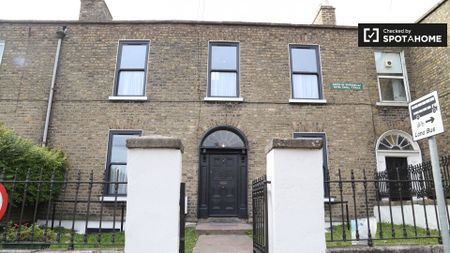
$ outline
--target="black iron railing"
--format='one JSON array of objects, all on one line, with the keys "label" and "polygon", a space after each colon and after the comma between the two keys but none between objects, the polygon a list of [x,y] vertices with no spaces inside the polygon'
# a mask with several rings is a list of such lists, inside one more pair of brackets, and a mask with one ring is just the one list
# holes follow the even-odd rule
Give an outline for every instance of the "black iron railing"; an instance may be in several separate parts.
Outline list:
[{"label": "black iron railing", "polygon": [[266,175],[257,179],[253,180],[252,187],[253,218],[253,253],[269,253],[268,232],[268,213],[267,190],[267,184],[271,182],[266,180]]},{"label": "black iron railing", "polygon": [[180,217],[179,222],[179,235],[180,233],[179,240],[179,253],[184,253],[185,251],[185,183],[181,183],[180,186],[180,193],[179,212]]},{"label": "black iron railing", "polygon": [[[66,248],[70,249],[88,247],[124,247],[124,227],[126,211],[126,205],[124,197],[120,195],[119,189],[126,188],[127,183],[119,180],[106,182],[94,180],[94,173],[85,174],[80,171],[71,176],[72,180],[56,180],[53,174],[50,180],[42,180],[41,176],[32,176],[29,170],[24,178],[19,177],[20,173],[16,172],[9,180],[0,179],[0,183],[4,185],[9,195],[9,204],[5,215],[0,223],[0,248]],[[105,195],[105,189],[113,189],[113,195]]]},{"label": "black iron railing", "polygon": [[[392,241],[423,243],[433,243],[440,242],[440,230],[437,212],[431,163],[425,162],[421,164],[404,167],[391,168],[384,172],[368,173],[364,170],[360,171],[352,170],[346,176],[339,170],[334,179],[325,180],[330,192],[325,204],[327,220],[327,242],[332,245],[342,246],[347,244],[366,244],[370,246],[379,242],[388,243]],[[443,176],[444,189],[446,196],[450,196],[450,182],[449,173],[450,156],[441,157],[441,169]]]}]

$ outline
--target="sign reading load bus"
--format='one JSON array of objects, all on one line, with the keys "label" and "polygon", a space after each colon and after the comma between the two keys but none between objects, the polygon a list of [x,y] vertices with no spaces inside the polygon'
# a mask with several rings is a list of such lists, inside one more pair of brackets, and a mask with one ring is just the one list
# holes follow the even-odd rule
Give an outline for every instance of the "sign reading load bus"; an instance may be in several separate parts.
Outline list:
[{"label": "sign reading load bus", "polygon": [[411,102],[409,105],[410,118],[411,122],[412,133],[414,141],[422,139],[436,135],[444,131],[438,98],[438,95],[436,91],[431,93]]}]

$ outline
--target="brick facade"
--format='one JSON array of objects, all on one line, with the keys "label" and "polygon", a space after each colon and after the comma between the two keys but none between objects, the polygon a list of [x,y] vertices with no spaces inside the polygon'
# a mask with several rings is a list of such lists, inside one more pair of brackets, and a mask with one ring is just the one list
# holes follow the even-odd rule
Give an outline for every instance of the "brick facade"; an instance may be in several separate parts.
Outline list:
[{"label": "brick facade", "polygon": [[[444,124],[444,129],[447,131],[436,137],[438,144],[438,148],[441,154],[450,152],[450,135],[449,131],[450,127],[450,74],[449,70],[450,62],[450,52],[448,47],[430,47],[426,48],[413,48],[409,49],[411,61],[410,65],[411,73],[410,79],[416,90],[416,98],[425,95],[434,90],[438,91]],[[446,0],[440,2],[434,9],[421,18],[420,23],[447,23],[447,37],[449,37],[450,31],[448,28],[448,20],[450,16],[450,1]],[[428,158],[428,141],[421,141],[422,147]]]},{"label": "brick facade", "polygon": [[[0,25],[0,39],[7,43],[0,68],[0,121],[36,143],[41,141],[57,39],[55,33],[63,24],[69,28],[63,42],[49,133],[49,146],[61,148],[67,154],[70,166],[70,174],[73,178],[78,168],[86,174],[93,169],[95,178],[103,180],[108,143],[109,129],[141,129],[145,135],[156,134],[180,138],[185,148],[183,156],[183,179],[187,184],[187,194],[189,198],[189,219],[196,219],[200,140],[207,130],[220,125],[231,125],[243,132],[248,140],[248,182],[265,173],[265,147],[271,138],[291,138],[294,132],[325,132],[327,136],[330,177],[336,179],[338,169],[343,169],[343,177],[349,177],[350,169],[354,169],[357,177],[362,177],[362,169],[372,172],[376,171],[375,147],[378,137],[388,130],[395,129],[410,132],[407,107],[383,107],[375,105],[379,98],[373,48],[361,48],[357,46],[357,31],[355,27],[199,22],[37,22],[3,21]],[[150,47],[146,88],[147,101],[112,101],[107,98],[112,95],[118,43],[119,40],[135,40],[150,39]],[[240,92],[243,102],[216,102],[204,101],[207,91],[208,41],[238,41],[240,48]],[[291,90],[288,44],[319,44],[320,50],[325,104],[289,103]],[[406,63],[410,79],[411,97],[415,98],[426,92],[418,87],[424,77],[416,71],[425,63],[417,60],[421,51],[406,51]],[[348,82],[363,83],[363,90],[332,90],[329,85],[334,82]],[[436,78],[440,78],[442,87],[449,78],[439,74],[436,69]],[[441,103],[449,107],[448,96],[441,98]],[[444,66],[448,66],[448,56],[441,59]],[[252,204],[249,196],[249,211]]]}]

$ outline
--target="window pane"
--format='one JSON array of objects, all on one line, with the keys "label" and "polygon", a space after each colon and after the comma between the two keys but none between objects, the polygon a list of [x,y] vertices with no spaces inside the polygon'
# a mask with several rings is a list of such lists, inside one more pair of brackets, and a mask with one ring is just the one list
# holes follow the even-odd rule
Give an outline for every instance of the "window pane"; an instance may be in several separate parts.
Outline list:
[{"label": "window pane", "polygon": [[136,134],[134,135],[130,135],[116,134],[112,136],[111,154],[110,161],[113,163],[118,163],[116,162],[122,163],[126,163],[127,161],[127,153],[126,140],[130,138],[140,136]]},{"label": "window pane", "polygon": [[[125,165],[116,165],[112,164],[110,168],[110,175],[109,182],[127,182],[127,166]],[[111,195],[116,193],[116,185],[117,185],[117,193],[120,194],[126,194],[126,184],[108,184],[108,191]]]},{"label": "window pane", "polygon": [[147,45],[122,45],[122,50],[120,66],[121,69],[128,68],[128,69],[133,68],[145,68],[146,62],[146,57]]},{"label": "window pane", "polygon": [[5,44],[4,43],[3,41],[0,41],[0,64],[2,62],[2,58]]},{"label": "window pane", "polygon": [[292,48],[291,50],[292,64],[292,70],[294,71],[307,72],[318,72],[316,50],[312,48]]},{"label": "window pane", "polygon": [[140,95],[144,95],[144,86],[145,76],[144,71],[120,71],[119,74],[119,79],[118,84],[117,95],[129,95],[133,96]]},{"label": "window pane", "polygon": [[318,99],[319,97],[319,90],[318,79],[317,75],[304,75],[297,74],[293,75],[293,98],[299,98]]},{"label": "window pane", "polygon": [[393,53],[375,52],[375,57],[376,67],[377,73],[382,74],[403,74],[400,53]]},{"label": "window pane", "polygon": [[237,68],[237,47],[235,46],[212,46],[211,49],[211,69],[217,69],[236,70]]},{"label": "window pane", "polygon": [[211,81],[210,92],[211,96],[235,97],[237,96],[236,83],[237,85],[237,74],[232,72],[211,72]]},{"label": "window pane", "polygon": [[407,101],[406,93],[404,84],[403,79],[402,79],[401,79],[379,78],[380,87],[382,99],[384,101]]},{"label": "window pane", "polygon": [[230,131],[226,130],[219,130],[207,136],[202,145],[202,147],[219,148],[244,148],[245,146],[244,142],[243,141],[238,135]]}]

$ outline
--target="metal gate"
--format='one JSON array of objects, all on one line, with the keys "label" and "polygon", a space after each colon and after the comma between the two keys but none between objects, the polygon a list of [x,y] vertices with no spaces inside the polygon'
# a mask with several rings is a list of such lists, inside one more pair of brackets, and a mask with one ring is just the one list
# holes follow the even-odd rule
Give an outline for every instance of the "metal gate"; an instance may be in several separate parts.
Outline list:
[{"label": "metal gate", "polygon": [[184,253],[185,251],[185,203],[185,183],[181,183],[180,186],[180,192],[179,211],[180,218],[179,221],[179,247],[179,253]]},{"label": "metal gate", "polygon": [[257,179],[253,180],[252,187],[253,218],[253,253],[269,253],[268,232],[268,217],[267,188],[267,184],[271,182],[266,180],[266,175]]}]

